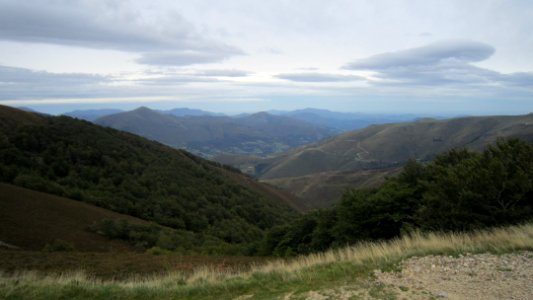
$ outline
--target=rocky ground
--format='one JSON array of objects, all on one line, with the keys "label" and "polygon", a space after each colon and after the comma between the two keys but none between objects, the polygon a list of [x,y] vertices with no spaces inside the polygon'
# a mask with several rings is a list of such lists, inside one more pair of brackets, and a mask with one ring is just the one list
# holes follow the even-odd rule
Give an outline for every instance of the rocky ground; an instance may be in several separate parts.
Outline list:
[{"label": "rocky ground", "polygon": [[304,298],[313,300],[326,299],[467,299],[518,299],[533,299],[533,252],[522,252],[511,254],[500,255],[486,254],[468,254],[457,257],[445,256],[436,256],[414,257],[402,262],[395,271],[383,272],[378,270],[374,271],[375,281],[360,283],[355,286],[347,286],[337,289],[314,291],[308,293]]},{"label": "rocky ground", "polygon": [[460,257],[438,256],[414,257],[402,263],[400,272],[375,272],[378,281],[396,290],[399,299],[423,299],[432,298],[465,299],[533,299],[533,252],[521,252],[521,253],[501,255],[483,254],[459,256]]}]

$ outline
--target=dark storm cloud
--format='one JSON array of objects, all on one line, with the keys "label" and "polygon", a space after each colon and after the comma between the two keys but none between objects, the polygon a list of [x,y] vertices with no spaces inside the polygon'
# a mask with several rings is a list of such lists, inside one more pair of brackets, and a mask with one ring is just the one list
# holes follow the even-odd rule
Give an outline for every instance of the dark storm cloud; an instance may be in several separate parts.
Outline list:
[{"label": "dark storm cloud", "polygon": [[[168,11],[156,17],[143,15],[128,6],[126,2],[110,1],[66,1],[60,0],[26,1],[0,0],[0,40],[65,45],[101,49],[109,49],[132,52],[142,53],[141,62],[145,63],[186,65],[190,64],[220,61],[232,56],[242,54],[240,50],[220,42],[214,41],[204,37],[195,30],[194,26],[177,13]],[[153,53],[151,52],[167,52],[176,51],[175,59],[170,59],[169,54]]]},{"label": "dark storm cloud", "polygon": [[286,80],[297,82],[342,82],[351,81],[364,80],[364,78],[359,76],[351,75],[343,75],[335,74],[319,73],[313,72],[315,73],[304,72],[306,73],[289,73],[279,74],[274,77]]}]

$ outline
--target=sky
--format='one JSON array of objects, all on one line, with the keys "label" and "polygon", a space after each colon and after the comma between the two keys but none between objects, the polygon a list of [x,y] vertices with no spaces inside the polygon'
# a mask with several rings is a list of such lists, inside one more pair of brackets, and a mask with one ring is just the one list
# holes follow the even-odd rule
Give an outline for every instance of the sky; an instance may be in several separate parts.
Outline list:
[{"label": "sky", "polygon": [[0,0],[0,104],[30,108],[53,114],[79,109],[112,108],[131,109],[141,106],[163,109],[178,107],[198,108],[217,112],[234,113],[268,110],[288,110],[311,107],[347,112],[436,114],[443,115],[525,114],[533,111],[533,1],[527,0],[280,0],[206,0],[184,1],[160,0]]}]

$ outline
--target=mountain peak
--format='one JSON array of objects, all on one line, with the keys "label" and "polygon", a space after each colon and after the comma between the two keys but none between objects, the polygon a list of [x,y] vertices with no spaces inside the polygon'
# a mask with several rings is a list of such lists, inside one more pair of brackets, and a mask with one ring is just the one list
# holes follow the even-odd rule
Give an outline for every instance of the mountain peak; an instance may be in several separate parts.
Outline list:
[{"label": "mountain peak", "polygon": [[154,112],[153,110],[145,106],[141,106],[133,110],[135,112]]},{"label": "mountain peak", "polygon": [[267,112],[263,111],[259,112],[258,112],[251,115],[248,117],[259,118],[267,118],[273,116]]}]

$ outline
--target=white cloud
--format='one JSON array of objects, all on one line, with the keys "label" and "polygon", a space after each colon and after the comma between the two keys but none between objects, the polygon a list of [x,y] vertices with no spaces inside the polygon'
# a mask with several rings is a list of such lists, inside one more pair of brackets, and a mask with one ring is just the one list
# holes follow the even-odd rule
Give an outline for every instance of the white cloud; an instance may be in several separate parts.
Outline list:
[{"label": "white cloud", "polygon": [[213,77],[245,77],[251,74],[250,73],[250,72],[242,70],[232,69],[213,69],[209,70],[199,70],[194,72],[193,74],[198,76]]},{"label": "white cloud", "polygon": [[106,82],[109,80],[106,76],[76,73],[59,74],[42,71],[34,71],[28,69],[4,66],[0,66],[0,84],[5,86],[10,85],[22,84],[27,85],[66,85],[70,84],[77,85],[82,85]]},{"label": "white cloud", "polygon": [[194,26],[174,10],[141,11],[137,9],[133,1],[65,1],[61,0],[25,1],[0,0],[0,40],[22,42],[52,44],[102,49],[108,49],[139,53],[143,54],[139,61],[144,64],[169,65],[181,65],[216,62],[221,61],[229,57],[243,54],[238,49],[216,40],[204,37]]},{"label": "white cloud", "polygon": [[429,65],[433,65],[441,63],[465,63],[482,61],[490,57],[496,51],[493,47],[484,43],[462,40],[457,40],[453,41],[447,41],[435,43],[426,46],[376,55],[350,63],[344,66],[345,69],[356,70],[381,70],[406,67],[413,67]]},{"label": "white cloud", "polygon": [[151,65],[172,66],[179,66],[210,63],[213,63],[222,61],[233,55],[243,54],[242,52],[229,48],[224,50],[212,51],[202,51],[190,50],[166,52],[151,52],[143,54],[137,61],[138,63]]},{"label": "white cloud", "polygon": [[347,64],[342,68],[353,70],[367,70],[375,72],[373,76],[378,80],[373,81],[374,85],[388,86],[403,86],[407,88],[421,87],[425,86],[436,88],[440,87],[453,88],[457,92],[469,90],[469,92],[477,90],[481,94],[486,93],[483,89],[488,87],[504,89],[520,86],[529,89],[533,88],[533,73],[522,72],[506,74],[473,65],[472,63],[484,61],[490,57],[496,51],[493,47],[482,42],[464,41],[447,41],[431,44],[426,46],[375,55]]},{"label": "white cloud", "polygon": [[354,75],[330,74],[326,73],[310,72],[306,72],[302,73],[285,73],[276,75],[275,77],[291,81],[300,82],[341,82],[356,81],[367,80],[363,77]]}]

